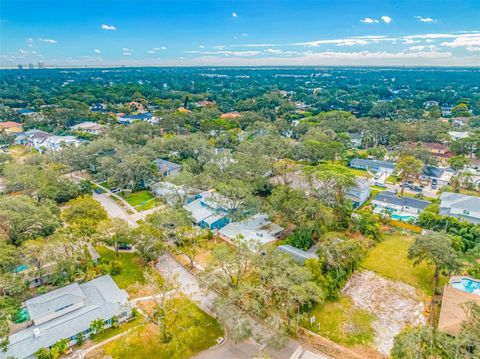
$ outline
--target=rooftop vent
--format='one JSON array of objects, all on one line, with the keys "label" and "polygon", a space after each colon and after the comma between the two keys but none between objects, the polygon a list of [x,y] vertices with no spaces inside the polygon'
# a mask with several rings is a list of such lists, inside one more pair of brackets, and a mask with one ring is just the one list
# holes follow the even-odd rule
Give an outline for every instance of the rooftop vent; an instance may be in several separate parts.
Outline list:
[{"label": "rooftop vent", "polygon": [[37,327],[35,327],[34,330],[34,335],[36,338],[40,336],[40,329]]}]

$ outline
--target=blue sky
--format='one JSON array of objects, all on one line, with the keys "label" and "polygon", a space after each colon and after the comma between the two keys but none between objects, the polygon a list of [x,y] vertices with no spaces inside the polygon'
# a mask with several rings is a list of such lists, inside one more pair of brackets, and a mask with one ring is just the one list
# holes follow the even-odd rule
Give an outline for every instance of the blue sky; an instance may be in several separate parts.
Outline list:
[{"label": "blue sky", "polygon": [[42,62],[52,65],[90,66],[127,65],[376,65],[415,65],[480,66],[480,0],[446,0],[424,1],[415,0],[351,1],[334,0],[326,1],[281,0],[167,1],[120,0],[94,1],[84,0],[42,1],[0,0],[0,65],[5,66]]}]

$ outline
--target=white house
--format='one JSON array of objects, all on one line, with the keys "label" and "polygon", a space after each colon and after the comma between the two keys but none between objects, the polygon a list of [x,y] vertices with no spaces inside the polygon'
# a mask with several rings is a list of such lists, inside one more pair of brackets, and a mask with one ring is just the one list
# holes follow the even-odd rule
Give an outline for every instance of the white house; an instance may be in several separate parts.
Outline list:
[{"label": "white house", "polygon": [[104,126],[94,122],[87,121],[70,127],[71,130],[84,132],[87,133],[97,135],[103,133],[105,130],[106,126]]},{"label": "white house", "polygon": [[418,217],[418,215],[432,202],[408,197],[398,197],[395,193],[388,191],[383,191],[376,196],[372,201],[373,212],[384,215],[385,214],[390,214],[392,219],[407,221]]},{"label": "white house", "polygon": [[69,339],[69,345],[75,344],[79,335],[86,337],[90,334],[90,324],[93,320],[102,319],[107,327],[111,326],[113,316],[122,322],[131,316],[131,309],[126,291],[118,287],[109,275],[105,275],[84,283],[73,283],[45,294],[36,297],[26,301],[26,307],[30,320],[29,326],[9,336],[9,341],[6,352],[0,351],[0,359],[13,358],[21,359],[34,358],[34,353],[43,347],[48,348],[60,340]]},{"label": "white house", "polygon": [[440,197],[440,214],[446,216],[454,217],[471,223],[478,224],[480,223],[480,197],[470,196],[457,193],[449,192],[443,192]]},{"label": "white house", "polygon": [[51,135],[46,139],[44,143],[45,145],[45,149],[52,151],[58,151],[62,149],[63,147],[70,146],[78,147],[81,143],[81,141],[74,136],[61,136]]},{"label": "white house", "polygon": [[283,232],[283,228],[280,226],[268,220],[267,216],[264,214],[257,214],[242,221],[229,223],[218,231],[221,238],[229,242],[232,242],[240,236],[244,240],[248,242],[257,241],[262,244],[266,244],[275,241],[280,238]]}]

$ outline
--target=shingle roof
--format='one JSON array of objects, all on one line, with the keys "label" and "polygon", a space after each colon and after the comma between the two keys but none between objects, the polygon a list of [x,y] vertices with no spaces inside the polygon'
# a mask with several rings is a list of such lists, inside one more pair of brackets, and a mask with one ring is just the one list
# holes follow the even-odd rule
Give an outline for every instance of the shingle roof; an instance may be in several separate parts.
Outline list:
[{"label": "shingle roof", "polygon": [[74,296],[68,299],[74,299],[78,295],[84,295],[84,305],[77,309],[38,325],[34,325],[14,334],[9,337],[9,344],[7,352],[0,351],[0,359],[11,357],[22,359],[30,357],[39,349],[43,347],[49,347],[61,339],[68,338],[81,332],[88,329],[91,321],[99,318],[106,320],[121,314],[125,305],[128,305],[128,295],[125,290],[119,289],[118,287],[109,275],[105,275],[88,282],[81,284],[72,284],[32,299],[27,302],[34,303],[40,303],[53,299],[59,301],[67,298],[61,296]]},{"label": "shingle roof", "polygon": [[160,172],[171,170],[181,169],[179,168],[183,167],[179,164],[175,163],[162,159],[158,159],[154,161]]},{"label": "shingle roof", "polygon": [[351,166],[360,165],[362,165],[368,167],[381,167],[385,168],[394,169],[395,167],[395,163],[389,161],[377,160],[371,160],[358,158],[354,158],[351,162]]},{"label": "shingle roof", "polygon": [[283,231],[283,228],[276,224],[268,220],[267,216],[264,214],[258,214],[239,222],[233,222],[228,224],[218,231],[220,234],[231,240],[236,239],[240,234],[246,242],[255,240],[264,244],[277,240],[276,236]]},{"label": "shingle roof", "polygon": [[449,192],[443,192],[440,197],[441,203],[441,208],[457,208],[462,210],[475,211],[480,211],[480,197],[469,196],[457,193]]},{"label": "shingle roof", "polygon": [[395,193],[388,191],[384,191],[376,195],[375,199],[374,197],[374,201],[382,202],[387,204],[391,204],[401,206],[407,206],[413,208],[423,209],[428,206],[431,202],[430,201],[422,200],[414,198],[406,197],[397,197]]}]

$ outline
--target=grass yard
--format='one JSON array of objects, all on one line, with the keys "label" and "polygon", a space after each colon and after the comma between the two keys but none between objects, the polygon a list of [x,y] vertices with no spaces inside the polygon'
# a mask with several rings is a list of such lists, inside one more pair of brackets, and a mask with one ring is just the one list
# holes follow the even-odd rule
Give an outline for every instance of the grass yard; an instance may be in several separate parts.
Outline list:
[{"label": "grass yard", "polygon": [[122,193],[122,198],[124,198],[128,203],[134,207],[139,211],[150,209],[159,205],[160,201],[148,190],[137,191],[139,192],[127,193]]},{"label": "grass yard", "polygon": [[362,177],[369,178],[373,177],[372,176],[368,171],[360,169],[353,168],[349,167],[350,172],[357,176]]},{"label": "grass yard", "polygon": [[398,181],[398,177],[394,175],[391,175],[387,177],[386,181],[387,183],[396,184]]},{"label": "grass yard", "polygon": [[398,232],[391,234],[386,234],[383,241],[370,250],[361,267],[373,271],[382,276],[394,280],[402,281],[421,289],[426,295],[432,295],[433,269],[424,263],[414,267],[412,262],[407,257],[408,250],[413,241],[414,236]]},{"label": "grass yard", "polygon": [[158,326],[152,323],[148,323],[140,326],[124,336],[103,346],[100,351],[88,358],[102,358],[105,356],[110,356],[115,359],[118,358],[141,359],[146,358],[169,359],[181,359],[188,358],[216,344],[217,338],[224,336],[223,330],[216,320],[198,308],[193,303],[186,299],[175,299],[175,304],[172,310],[167,312],[166,323],[170,337],[167,341],[163,341],[163,336]]},{"label": "grass yard", "polygon": [[102,246],[96,248],[102,259],[109,261],[117,261],[121,263],[122,271],[117,275],[112,275],[112,277],[119,287],[125,289],[133,285],[143,284],[145,280],[143,274],[145,268],[140,258],[135,253],[125,252],[119,252],[117,257],[114,251]]},{"label": "grass yard", "polygon": [[[355,307],[349,297],[340,297],[338,300],[326,302],[322,305],[314,308],[308,312],[308,322],[304,324],[304,327],[310,330],[328,338],[338,343],[351,346],[356,345],[368,345],[372,343],[375,335],[374,329],[372,327],[372,323],[375,318],[373,315],[361,309]],[[309,320],[312,315],[315,315],[316,322],[311,326]]]},{"label": "grass yard", "polygon": [[460,188],[460,193],[463,194],[473,196],[478,196],[476,197],[480,196],[480,192],[479,191],[471,190],[463,188]]},{"label": "grass yard", "polygon": [[[91,340],[92,345],[100,343],[116,335],[124,332],[135,327],[140,325],[147,320],[138,314],[136,318],[128,322],[121,322],[118,328],[109,328],[99,334],[95,336]],[[86,345],[87,347],[91,345]]]}]

